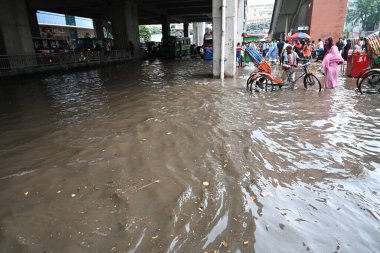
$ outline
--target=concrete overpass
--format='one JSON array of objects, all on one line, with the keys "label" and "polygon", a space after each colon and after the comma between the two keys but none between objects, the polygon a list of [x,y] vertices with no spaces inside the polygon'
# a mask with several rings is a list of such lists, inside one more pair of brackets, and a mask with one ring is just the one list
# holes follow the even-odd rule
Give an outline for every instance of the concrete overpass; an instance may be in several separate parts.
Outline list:
[{"label": "concrete overpass", "polygon": [[311,35],[312,39],[316,40],[319,38],[333,37],[336,41],[342,34],[347,8],[347,0],[276,0],[274,5],[273,14],[271,22],[270,35],[273,38],[284,38],[284,34],[292,34],[298,32],[304,32]]},{"label": "concrete overpass", "polygon": [[[161,24],[163,36],[168,36],[170,32],[170,23],[184,23],[185,31],[185,36],[188,35],[188,24],[198,22],[213,22],[214,48],[213,74],[217,77],[221,73],[221,64],[226,63],[225,70],[226,76],[234,76],[236,60],[235,53],[235,46],[242,33],[245,18],[246,0],[118,0],[88,0],[84,1],[72,0],[3,0],[0,12],[0,55],[15,55],[34,54],[34,48],[32,42],[32,37],[39,37],[38,25],[35,13],[40,10],[90,18],[94,20],[95,29],[99,35],[103,34],[102,25],[104,21],[111,21],[115,48],[129,51],[129,41],[133,41],[134,45],[139,45],[138,25],[145,24]],[[224,43],[222,44],[222,34],[224,34]],[[222,33],[222,24],[226,26]],[[220,60],[223,53],[224,59]],[[225,3],[224,9],[221,7]]]}]

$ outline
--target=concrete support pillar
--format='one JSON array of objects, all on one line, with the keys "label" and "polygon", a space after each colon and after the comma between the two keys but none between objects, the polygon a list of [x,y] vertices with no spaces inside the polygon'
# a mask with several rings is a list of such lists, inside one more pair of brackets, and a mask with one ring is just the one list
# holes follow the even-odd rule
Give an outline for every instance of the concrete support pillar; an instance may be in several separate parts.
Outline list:
[{"label": "concrete support pillar", "polygon": [[244,32],[246,17],[246,6],[247,0],[236,0],[238,1],[237,22],[237,41],[241,43],[242,43],[242,33]]},{"label": "concrete support pillar", "polygon": [[96,38],[100,39],[104,39],[104,32],[103,28],[104,26],[103,24],[104,20],[102,19],[97,18],[93,18],[93,22],[96,36]]},{"label": "concrete support pillar", "polygon": [[137,7],[135,2],[131,1],[121,0],[123,1],[113,2],[112,5],[112,18],[111,16],[112,29],[114,40],[114,45],[116,49],[125,50],[130,52],[132,56],[137,56],[139,52],[139,33],[138,28]]},{"label": "concrete support pillar", "polygon": [[285,22],[285,36],[287,36],[289,31],[289,15],[286,15]]},{"label": "concrete support pillar", "polygon": [[162,24],[162,37],[166,37],[170,36],[170,25],[169,20],[167,15],[163,15],[161,16]]},{"label": "concrete support pillar", "polygon": [[134,46],[133,55],[133,56],[137,57],[140,53],[140,40],[138,22],[138,12],[137,5],[135,1],[127,1],[126,5],[127,9],[127,29],[129,41],[129,44],[131,41]]},{"label": "concrete support pillar", "polygon": [[37,10],[29,9],[28,7],[28,16],[30,27],[32,37],[36,38],[40,38],[40,31],[36,14]]},{"label": "concrete support pillar", "polygon": [[184,28],[184,37],[189,37],[189,23],[185,23],[183,24]]},{"label": "concrete support pillar", "polygon": [[[225,44],[224,47],[225,51],[225,55],[223,60],[225,61],[225,67],[224,72],[226,77],[233,77],[236,72],[236,49],[235,49],[237,41],[236,39],[237,29],[237,0],[226,0],[226,9],[225,7],[226,15]],[[213,8],[212,12],[213,18],[213,77],[220,77],[221,69],[221,46],[222,13],[222,0],[212,0]]]},{"label": "concrete support pillar", "polygon": [[119,1],[121,2],[112,2],[112,7],[111,5],[112,11],[111,21],[112,27],[112,33],[114,41],[114,48],[118,50],[124,50],[129,51],[129,45],[128,41],[129,41],[127,30],[126,19],[126,14],[124,1]]},{"label": "concrete support pillar", "polygon": [[203,39],[205,32],[205,24],[204,22],[201,22],[197,23],[193,23],[193,31],[194,29],[193,36],[193,43],[197,45],[198,46],[202,46],[203,44]]},{"label": "concrete support pillar", "polygon": [[0,54],[14,55],[31,54],[35,53],[29,21],[27,7],[25,1],[5,0],[1,0],[0,17]]}]

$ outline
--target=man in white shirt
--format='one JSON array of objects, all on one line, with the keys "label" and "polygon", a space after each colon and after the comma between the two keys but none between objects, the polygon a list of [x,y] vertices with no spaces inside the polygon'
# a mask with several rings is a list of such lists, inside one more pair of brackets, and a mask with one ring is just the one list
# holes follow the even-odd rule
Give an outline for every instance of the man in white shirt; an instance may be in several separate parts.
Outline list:
[{"label": "man in white shirt", "polygon": [[324,44],[322,40],[320,39],[319,38],[318,47],[316,51],[321,52],[324,50]]}]

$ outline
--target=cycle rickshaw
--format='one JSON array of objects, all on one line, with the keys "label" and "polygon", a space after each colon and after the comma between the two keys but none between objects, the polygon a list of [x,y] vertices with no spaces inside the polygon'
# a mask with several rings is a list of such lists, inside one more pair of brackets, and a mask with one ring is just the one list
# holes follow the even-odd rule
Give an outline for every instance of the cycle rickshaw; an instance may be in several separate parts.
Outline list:
[{"label": "cycle rickshaw", "polygon": [[372,66],[366,69],[358,78],[356,84],[358,89],[361,94],[366,93],[380,93],[380,41],[379,32],[366,36],[366,48],[372,60],[371,64]]},{"label": "cycle rickshaw", "polygon": [[[316,90],[321,91],[321,84],[318,78],[314,74],[310,73],[308,69],[310,62],[306,61],[305,63],[300,65],[300,68],[294,70],[289,71],[283,71],[287,74],[284,80],[272,76],[272,69],[270,66],[260,54],[257,50],[251,47],[247,47],[245,52],[254,64],[258,70],[257,72],[253,72],[247,80],[247,90],[254,91],[273,91],[277,89],[280,89],[284,86],[293,86],[299,79],[303,78],[303,81],[305,89]],[[296,73],[303,73],[297,77],[295,81],[291,81],[291,76],[293,73],[292,71]]]}]

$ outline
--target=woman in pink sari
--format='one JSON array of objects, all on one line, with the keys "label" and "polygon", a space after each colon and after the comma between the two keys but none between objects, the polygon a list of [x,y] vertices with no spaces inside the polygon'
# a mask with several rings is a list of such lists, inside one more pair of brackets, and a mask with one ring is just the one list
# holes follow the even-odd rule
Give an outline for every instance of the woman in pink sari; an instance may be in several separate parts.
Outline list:
[{"label": "woman in pink sari", "polygon": [[340,70],[339,65],[343,63],[344,61],[339,52],[337,46],[332,46],[331,50],[330,51],[325,57],[322,63],[322,67],[324,71],[325,75],[324,84],[323,83],[323,88],[333,88],[337,86],[337,82],[338,76]]}]

